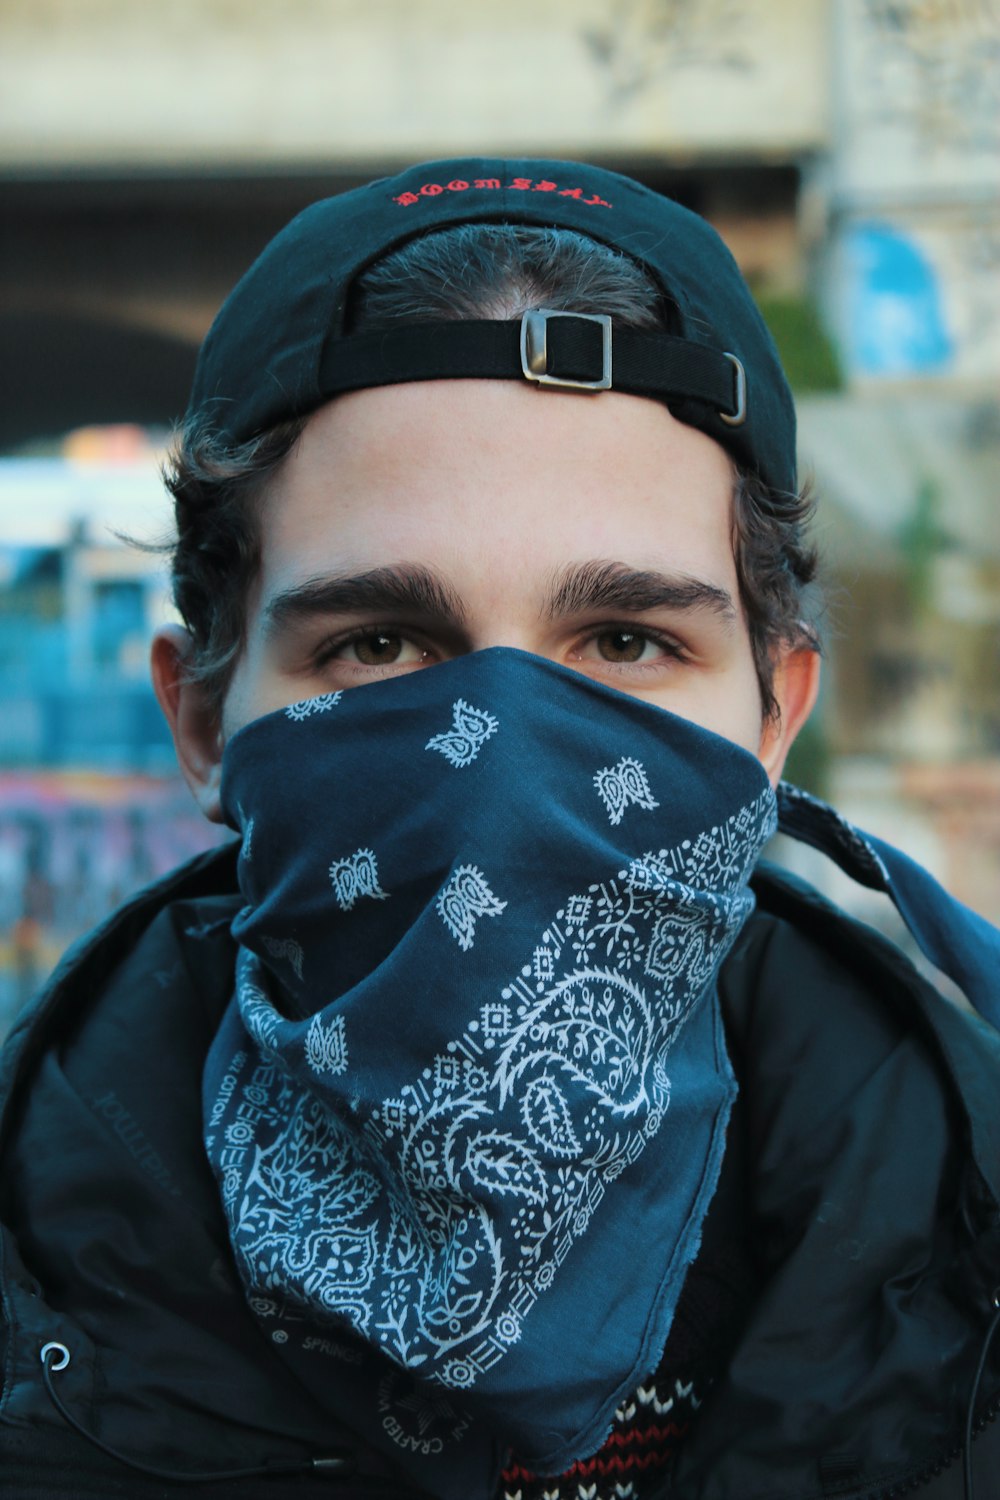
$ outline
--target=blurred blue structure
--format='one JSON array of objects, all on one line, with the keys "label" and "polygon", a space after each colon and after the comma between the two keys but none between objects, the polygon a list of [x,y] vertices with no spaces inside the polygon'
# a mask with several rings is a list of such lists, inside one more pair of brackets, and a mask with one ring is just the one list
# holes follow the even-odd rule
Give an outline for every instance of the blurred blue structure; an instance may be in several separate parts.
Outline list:
[{"label": "blurred blue structure", "polygon": [[[0,460],[0,754],[0,1036],[67,946],[142,885],[220,838],[219,830],[201,818],[177,773],[170,737],[149,683],[149,637],[168,609],[162,555],[128,545],[110,528],[142,516],[141,499],[116,511],[90,504],[88,479],[62,460]],[[45,514],[45,495],[59,494],[60,514]]]},{"label": "blurred blue structure", "polygon": [[[0,529],[0,766],[73,767],[165,773],[174,768],[170,740],[151,689],[147,665],[149,639],[166,606],[162,559],[156,554],[127,546],[110,533],[95,541],[85,521],[75,521],[59,541],[6,543]],[[23,503],[32,503],[29,485]]]},{"label": "blurred blue structure", "polygon": [[846,236],[850,306],[845,331],[848,359],[859,375],[904,376],[946,373],[955,350],[945,322],[941,285],[936,270],[913,238],[894,226],[873,222],[855,224]]}]

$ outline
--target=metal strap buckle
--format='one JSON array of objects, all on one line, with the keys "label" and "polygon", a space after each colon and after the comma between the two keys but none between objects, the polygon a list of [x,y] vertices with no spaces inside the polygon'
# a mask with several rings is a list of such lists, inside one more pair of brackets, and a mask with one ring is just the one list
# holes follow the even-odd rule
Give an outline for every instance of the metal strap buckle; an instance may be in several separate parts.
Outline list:
[{"label": "metal strap buckle", "polygon": [[745,422],[747,414],[747,385],[744,367],[741,361],[733,354],[725,351],[724,356],[733,365],[735,373],[735,395],[736,411],[732,416],[719,411],[719,419],[728,426],[740,426]]},{"label": "metal strap buckle", "polygon": [[[611,316],[559,311],[540,308],[528,310],[521,318],[520,349],[522,372],[526,378],[539,384],[571,389],[594,391],[610,389],[612,384]],[[547,324],[550,319],[568,317],[598,323],[602,330],[602,374],[599,380],[575,380],[548,373]]]}]

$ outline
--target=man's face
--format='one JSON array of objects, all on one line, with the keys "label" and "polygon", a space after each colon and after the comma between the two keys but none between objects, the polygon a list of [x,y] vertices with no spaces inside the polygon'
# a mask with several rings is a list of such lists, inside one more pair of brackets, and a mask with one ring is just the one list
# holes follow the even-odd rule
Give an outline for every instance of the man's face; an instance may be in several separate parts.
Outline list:
[{"label": "man's face", "polygon": [[730,460],[717,444],[652,401],[614,393],[589,396],[535,389],[505,381],[436,381],[361,391],[336,399],[311,417],[300,440],[270,485],[263,504],[262,567],[248,607],[247,641],[224,702],[219,747],[241,726],[270,711],[322,692],[371,686],[471,651],[502,645],[529,651],[703,725],[751,751],[776,775],[792,725],[764,722],[747,626],[740,604],[730,533],[733,478]]}]

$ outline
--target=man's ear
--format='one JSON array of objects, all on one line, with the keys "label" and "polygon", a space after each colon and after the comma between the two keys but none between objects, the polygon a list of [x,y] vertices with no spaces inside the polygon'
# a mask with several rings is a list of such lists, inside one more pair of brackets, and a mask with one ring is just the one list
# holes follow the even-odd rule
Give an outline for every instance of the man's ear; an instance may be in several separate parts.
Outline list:
[{"label": "man's ear", "polygon": [[784,651],[775,665],[772,690],[781,716],[767,719],[763,725],[758,755],[773,785],[780,781],[788,753],[799,731],[811,712],[818,694],[820,678],[820,657],[816,650],[803,647]]},{"label": "man's ear", "polygon": [[201,684],[186,679],[185,668],[193,644],[189,633],[178,625],[167,625],[157,630],[151,648],[151,675],[157,699],[170,727],[180,769],[200,809],[211,822],[223,822],[220,801],[221,763],[223,746],[218,714],[210,704]]}]

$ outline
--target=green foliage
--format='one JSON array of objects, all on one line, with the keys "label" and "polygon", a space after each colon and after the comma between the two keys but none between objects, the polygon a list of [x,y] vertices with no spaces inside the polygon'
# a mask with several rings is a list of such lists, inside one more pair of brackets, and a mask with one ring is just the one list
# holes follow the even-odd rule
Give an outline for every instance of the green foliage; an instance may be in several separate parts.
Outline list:
[{"label": "green foliage", "polygon": [[818,710],[803,726],[791,748],[784,771],[784,778],[814,795],[826,800],[830,794],[831,752]]},{"label": "green foliage", "polygon": [[940,487],[934,479],[925,476],[919,484],[912,513],[900,529],[899,538],[903,564],[903,575],[907,600],[913,615],[918,617],[926,614],[931,604],[935,558],[946,548],[949,539],[940,522],[941,502]]},{"label": "green foliage", "polygon": [[785,296],[760,292],[756,296],[757,303],[774,339],[792,390],[797,394],[843,389],[844,381],[836,351],[821,323],[815,306],[805,297]]}]

